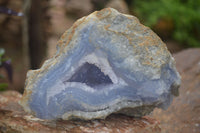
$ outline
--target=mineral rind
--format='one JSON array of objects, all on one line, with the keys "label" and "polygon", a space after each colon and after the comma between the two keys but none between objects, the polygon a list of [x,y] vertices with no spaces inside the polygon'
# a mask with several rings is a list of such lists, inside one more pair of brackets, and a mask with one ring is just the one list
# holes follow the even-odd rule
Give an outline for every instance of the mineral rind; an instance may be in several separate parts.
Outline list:
[{"label": "mineral rind", "polygon": [[172,100],[173,95],[177,95],[180,84],[180,77],[175,67],[175,61],[160,38],[150,29],[141,24],[136,17],[119,13],[119,12],[111,8],[107,8],[91,14],[78,20],[71,28],[64,33],[58,43],[57,52],[55,56],[48,60],[46,60],[41,68],[37,70],[32,70],[27,73],[25,91],[20,103],[26,111],[33,114],[37,117],[44,119],[84,119],[86,120],[100,118],[104,118],[112,113],[120,113],[132,116],[140,117],[149,113],[156,107],[167,108]]}]

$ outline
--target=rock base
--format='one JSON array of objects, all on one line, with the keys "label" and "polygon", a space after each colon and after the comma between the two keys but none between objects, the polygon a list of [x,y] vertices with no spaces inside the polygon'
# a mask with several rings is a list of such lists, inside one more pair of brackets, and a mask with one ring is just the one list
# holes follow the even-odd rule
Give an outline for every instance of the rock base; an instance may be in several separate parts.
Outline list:
[{"label": "rock base", "polygon": [[63,132],[83,133],[100,132],[113,133],[117,132],[136,133],[160,133],[161,131],[159,124],[160,125],[158,121],[149,117],[143,117],[140,119],[126,116],[122,115],[112,115],[108,117],[104,120],[100,120],[82,121],[78,120],[74,121],[65,121],[61,120],[53,121],[39,119],[25,113],[21,107],[18,103],[19,99],[20,101],[21,96],[22,95],[17,92],[13,91],[8,91],[6,92],[1,92],[0,95],[0,132],[6,133],[11,132],[19,133],[18,132],[22,133],[33,132],[42,132],[42,133],[46,132],[50,132],[55,133],[59,132],[65,133]]}]

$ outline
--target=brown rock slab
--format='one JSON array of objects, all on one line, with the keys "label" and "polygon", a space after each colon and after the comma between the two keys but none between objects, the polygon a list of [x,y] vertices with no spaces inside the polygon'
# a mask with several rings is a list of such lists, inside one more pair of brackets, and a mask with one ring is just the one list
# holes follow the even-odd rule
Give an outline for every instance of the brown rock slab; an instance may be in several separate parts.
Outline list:
[{"label": "brown rock slab", "polygon": [[166,110],[162,110],[158,109],[154,110],[152,116],[161,122],[161,128],[163,133],[200,133],[200,49],[194,48],[192,49],[188,49],[178,53],[174,55],[175,58],[178,71],[181,73],[182,78],[182,82],[181,86],[179,90],[179,97],[175,98],[172,103],[170,107]]},{"label": "brown rock slab", "polygon": [[128,133],[160,133],[161,131],[158,121],[149,117],[144,117],[140,119],[126,116],[122,115],[112,115],[107,118],[108,119],[103,120],[81,121],[82,120],[70,121],[66,121],[60,120],[54,121],[50,121],[39,119],[25,113],[21,107],[18,103],[19,99],[20,101],[21,96],[22,95],[17,92],[13,91],[9,91],[5,92],[1,92],[0,95],[0,132],[7,133],[13,132],[18,133],[39,132],[46,133],[44,132],[59,133],[71,132],[80,133],[86,133],[99,132],[104,133],[102,132],[111,133],[119,132]]}]

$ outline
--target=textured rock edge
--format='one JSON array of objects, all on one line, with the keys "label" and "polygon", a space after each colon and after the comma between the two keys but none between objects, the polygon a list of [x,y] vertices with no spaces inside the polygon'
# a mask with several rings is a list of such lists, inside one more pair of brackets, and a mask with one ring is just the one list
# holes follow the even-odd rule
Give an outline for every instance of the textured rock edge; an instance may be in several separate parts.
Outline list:
[{"label": "textured rock edge", "polygon": [[160,123],[156,120],[152,118],[148,117],[143,117],[140,119],[135,118],[121,115],[112,115],[108,117],[104,120],[76,121],[58,120],[45,120],[39,119],[28,114],[24,112],[20,105],[18,103],[22,95],[15,91],[7,91],[5,92],[0,92],[0,132],[19,132],[23,133],[32,132],[43,132],[41,133],[48,132],[58,133],[63,132],[82,132],[86,133],[97,132],[106,132],[110,133],[117,132],[128,132],[126,133],[138,132],[159,133],[161,132]]},{"label": "textured rock edge", "polygon": [[[116,12],[118,13],[115,9],[109,8],[107,8],[100,11],[97,11],[93,13],[88,16],[82,18],[76,21],[72,27],[64,33],[58,43],[57,48],[57,52],[55,56],[50,59],[46,60],[40,69],[36,70],[31,70],[27,73],[27,77],[25,87],[25,91],[23,96],[20,102],[18,103],[24,107],[25,111],[30,113],[34,115],[34,112],[32,112],[28,105],[29,96],[30,97],[32,92],[31,89],[34,88],[34,84],[38,84],[34,81],[35,78],[40,79],[43,75],[45,73],[50,69],[62,59],[62,54],[66,53],[69,50],[74,46],[74,44],[70,44],[73,39],[76,35],[75,31],[78,27],[79,28],[81,29],[84,25],[84,23],[87,23],[90,19],[94,17],[98,17],[98,19],[102,19],[106,17],[112,12]],[[173,59],[169,61],[171,67],[176,70],[175,66],[175,62],[173,57],[171,57],[170,53],[167,51],[166,50],[168,57]],[[122,14],[129,18],[133,18],[138,21],[139,25],[140,24],[138,19],[133,16]],[[181,83],[177,82],[173,85],[174,87],[172,88],[178,88],[177,85]],[[158,47],[163,47],[163,49],[167,50],[166,46],[163,43],[162,45]],[[99,118],[103,118],[107,116],[105,116],[103,117],[99,112]],[[173,92],[175,96],[177,92],[176,89],[174,92],[172,89],[172,94]],[[67,114],[64,114],[63,117],[65,120]],[[177,71],[176,75],[177,74],[180,78],[180,76]],[[148,28],[142,25],[144,27],[148,29]],[[160,39],[159,36],[158,39]],[[111,113],[107,114],[108,115]]]}]

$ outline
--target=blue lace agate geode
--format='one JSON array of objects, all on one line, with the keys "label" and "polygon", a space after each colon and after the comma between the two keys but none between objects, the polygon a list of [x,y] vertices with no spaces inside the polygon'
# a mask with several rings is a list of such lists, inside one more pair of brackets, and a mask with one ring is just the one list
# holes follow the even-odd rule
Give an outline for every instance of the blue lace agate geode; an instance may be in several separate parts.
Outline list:
[{"label": "blue lace agate geode", "polygon": [[150,29],[140,24],[137,18],[133,16],[122,14],[111,8],[108,8],[94,13],[80,19],[68,30],[63,34],[58,44],[58,49],[56,55],[52,58],[46,61],[40,69],[29,71],[27,75],[25,90],[24,94],[20,103],[26,111],[31,113],[40,118],[45,119],[72,119],[77,118],[86,120],[100,118],[104,118],[112,113],[120,113],[132,116],[140,117],[149,113],[156,107],[166,108],[170,103],[174,95],[177,95],[180,84],[180,77],[175,67],[175,63],[173,58],[168,51],[165,45],[157,35]]}]

